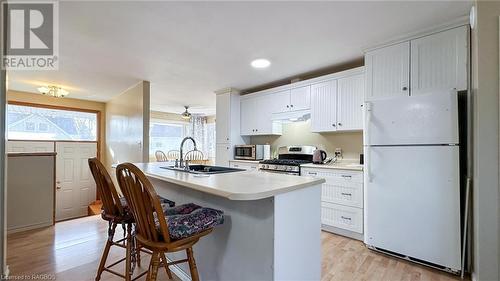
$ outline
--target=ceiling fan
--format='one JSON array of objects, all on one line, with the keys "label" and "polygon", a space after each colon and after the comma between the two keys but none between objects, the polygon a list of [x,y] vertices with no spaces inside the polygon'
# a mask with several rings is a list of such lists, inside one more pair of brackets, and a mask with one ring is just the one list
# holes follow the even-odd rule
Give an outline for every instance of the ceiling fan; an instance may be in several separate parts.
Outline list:
[{"label": "ceiling fan", "polygon": [[191,113],[188,111],[189,107],[190,106],[184,106],[185,110],[181,115],[181,118],[186,119],[190,119],[191,117]]}]

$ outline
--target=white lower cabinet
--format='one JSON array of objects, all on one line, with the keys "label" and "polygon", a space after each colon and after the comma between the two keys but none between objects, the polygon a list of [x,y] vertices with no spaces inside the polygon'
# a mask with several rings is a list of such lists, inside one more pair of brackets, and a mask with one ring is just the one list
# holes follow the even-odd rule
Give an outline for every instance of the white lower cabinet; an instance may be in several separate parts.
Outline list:
[{"label": "white lower cabinet", "polygon": [[322,202],[321,205],[322,209],[321,216],[322,225],[332,226],[354,232],[361,233],[363,232],[363,209],[325,202]]},{"label": "white lower cabinet", "polygon": [[258,170],[258,162],[253,163],[249,162],[235,161],[229,161],[230,167],[233,168],[243,169],[247,170],[256,171]]},{"label": "white lower cabinet", "polygon": [[321,207],[322,211],[321,215],[322,227],[324,230],[351,237],[357,239],[362,239],[363,229],[363,171],[357,171],[323,168],[301,168],[301,175],[322,178],[326,181],[322,186]]}]

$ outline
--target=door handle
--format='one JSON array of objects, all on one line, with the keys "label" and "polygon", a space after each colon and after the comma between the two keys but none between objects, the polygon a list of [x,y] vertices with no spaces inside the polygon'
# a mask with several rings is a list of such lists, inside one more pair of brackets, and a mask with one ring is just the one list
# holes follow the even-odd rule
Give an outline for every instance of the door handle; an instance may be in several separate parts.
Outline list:
[{"label": "door handle", "polygon": [[61,186],[56,186],[56,189],[59,190],[61,189]]}]

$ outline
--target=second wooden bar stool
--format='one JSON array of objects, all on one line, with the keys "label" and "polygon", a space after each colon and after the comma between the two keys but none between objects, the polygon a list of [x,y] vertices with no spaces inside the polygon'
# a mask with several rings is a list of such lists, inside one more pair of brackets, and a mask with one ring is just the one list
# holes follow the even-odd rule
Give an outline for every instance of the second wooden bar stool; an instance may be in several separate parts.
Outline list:
[{"label": "second wooden bar stool", "polygon": [[[223,212],[215,209],[201,207],[194,204],[185,204],[166,210],[162,209],[156,192],[150,182],[140,169],[129,163],[119,164],[116,170],[119,185],[130,207],[136,223],[136,238],[141,245],[152,252],[151,260],[147,277],[148,281],[156,279],[159,266],[165,266],[168,275],[171,279],[169,265],[188,262],[192,280],[198,281],[199,278],[192,247],[202,237],[210,233],[216,225],[222,224],[224,219]],[[171,252],[176,252],[186,250],[187,258],[182,260],[167,262],[165,254]]]}]

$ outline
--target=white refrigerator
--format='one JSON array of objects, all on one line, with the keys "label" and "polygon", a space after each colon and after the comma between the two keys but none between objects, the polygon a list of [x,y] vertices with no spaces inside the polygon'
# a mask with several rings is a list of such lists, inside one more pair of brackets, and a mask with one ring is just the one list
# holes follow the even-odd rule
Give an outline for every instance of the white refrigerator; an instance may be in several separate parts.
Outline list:
[{"label": "white refrigerator", "polygon": [[365,243],[371,248],[397,255],[408,259],[458,273],[461,267],[461,234],[459,152],[458,106],[457,93],[436,93],[427,95],[422,95],[369,102],[365,103],[365,134],[364,138],[365,170]]}]

